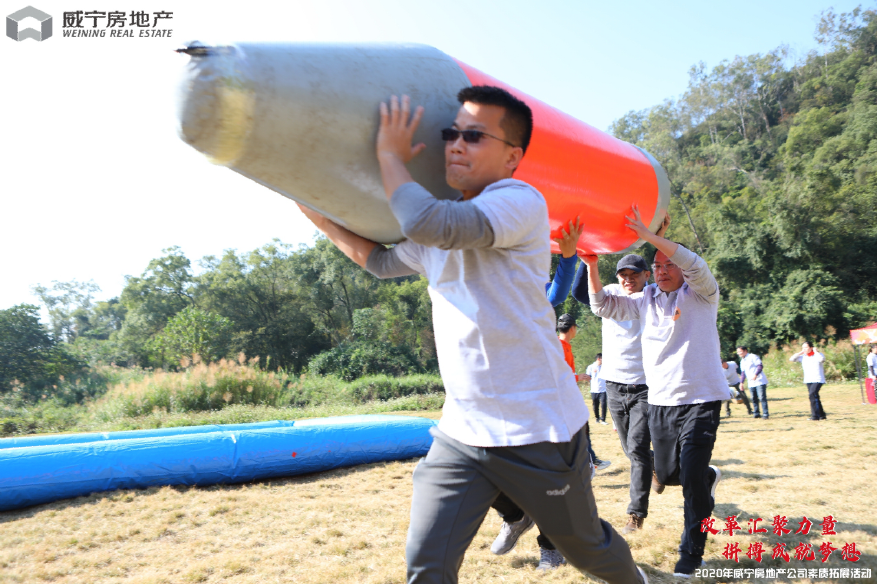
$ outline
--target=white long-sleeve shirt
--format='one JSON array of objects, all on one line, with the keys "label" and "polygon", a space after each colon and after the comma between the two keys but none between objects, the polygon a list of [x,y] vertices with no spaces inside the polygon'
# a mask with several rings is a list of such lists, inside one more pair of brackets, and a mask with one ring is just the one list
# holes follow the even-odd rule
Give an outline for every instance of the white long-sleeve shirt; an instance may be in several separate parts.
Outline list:
[{"label": "white long-sleeve shirt", "polygon": [[[602,341],[603,363],[599,375],[602,380],[615,382],[621,384],[645,384],[646,380],[643,364],[643,356],[641,340],[642,325],[639,319],[623,321],[606,318],[602,318]],[[620,284],[611,284],[604,287],[604,293],[609,295],[627,296]],[[642,297],[642,291],[629,295],[630,299]]]},{"label": "white long-sleeve shirt", "polygon": [[640,320],[642,327],[641,339],[649,405],[672,406],[708,402],[728,399],[728,389],[720,359],[720,347],[716,323],[719,298],[719,288],[705,261],[696,254],[680,246],[675,254],[669,259],[683,270],[684,283],[678,290],[668,293],[664,292],[655,284],[647,286],[639,299],[602,292],[590,295],[591,310],[596,315],[617,320]]},{"label": "white long-sleeve shirt", "polygon": [[439,428],[453,439],[474,447],[517,446],[541,442],[566,442],[587,423],[589,413],[555,332],[555,314],[544,293],[551,260],[547,205],[542,195],[528,183],[506,178],[491,185],[470,201],[439,201],[416,183],[405,183],[394,192],[389,203],[407,239],[390,250],[378,251],[377,255],[389,256],[388,264],[395,266],[388,275],[404,273],[399,264],[428,278],[437,353],[446,396]]},{"label": "white long-sleeve shirt", "polygon": [[804,374],[804,383],[826,383],[824,372],[823,363],[825,359],[824,354],[814,350],[814,355],[810,356],[805,354],[790,358],[791,362],[801,362]]}]

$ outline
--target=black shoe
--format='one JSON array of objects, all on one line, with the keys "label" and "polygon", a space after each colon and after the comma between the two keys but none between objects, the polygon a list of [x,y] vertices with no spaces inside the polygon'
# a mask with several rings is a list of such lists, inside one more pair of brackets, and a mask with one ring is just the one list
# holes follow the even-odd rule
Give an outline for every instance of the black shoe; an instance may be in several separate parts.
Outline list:
[{"label": "black shoe", "polygon": [[753,418],[761,418],[761,415],[759,414],[753,414]]},{"label": "black shoe", "polygon": [[685,552],[680,552],[680,558],[677,562],[674,568],[674,576],[682,578],[691,578],[694,574],[696,569],[706,564],[705,563],[700,556],[694,556]]}]

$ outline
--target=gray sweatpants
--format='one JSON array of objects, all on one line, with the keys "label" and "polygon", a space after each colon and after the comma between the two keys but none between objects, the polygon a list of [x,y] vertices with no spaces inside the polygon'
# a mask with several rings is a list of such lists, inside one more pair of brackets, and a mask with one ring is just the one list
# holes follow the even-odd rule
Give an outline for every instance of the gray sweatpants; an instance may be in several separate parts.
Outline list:
[{"label": "gray sweatpants", "polygon": [[524,446],[480,448],[465,445],[432,428],[434,441],[426,457],[417,466],[413,474],[413,494],[406,552],[409,584],[456,584],[465,552],[475,535],[495,498],[502,492],[534,519],[540,529],[572,565],[612,584],[635,584],[641,581],[627,543],[608,523],[600,519],[591,487],[587,438],[581,430],[568,443],[543,442]]}]

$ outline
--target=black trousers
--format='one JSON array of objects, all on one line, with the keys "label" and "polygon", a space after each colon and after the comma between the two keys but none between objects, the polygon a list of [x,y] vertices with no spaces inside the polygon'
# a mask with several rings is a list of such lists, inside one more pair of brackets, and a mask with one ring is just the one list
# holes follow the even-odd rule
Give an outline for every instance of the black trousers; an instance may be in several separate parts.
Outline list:
[{"label": "black trousers", "polygon": [[[749,415],[753,414],[752,413],[752,409],[748,398],[745,392],[740,390],[740,384],[739,382],[736,384],[728,386],[733,388],[737,396],[742,399],[747,409]],[[726,407],[726,413],[729,417],[731,414],[731,409],[730,407],[732,400],[725,401]]]},{"label": "black trousers", "polygon": [[665,485],[682,485],[684,504],[684,527],[679,548],[680,552],[699,558],[703,556],[707,534],[701,531],[701,521],[711,516],[715,503],[709,491],[716,474],[709,466],[720,418],[721,400],[704,403],[674,406],[663,406],[649,405],[649,428],[654,451],[655,472],[659,481]]},{"label": "black trousers", "polygon": [[819,420],[826,419],[826,415],[823,409],[819,395],[819,391],[823,385],[822,383],[807,383],[807,385],[811,409],[811,419]]},{"label": "black trousers", "polygon": [[624,454],[628,457],[631,466],[630,483],[630,503],[626,512],[642,518],[647,517],[652,473],[651,441],[648,417],[649,408],[648,401],[648,388],[646,384],[632,385],[607,381],[607,388],[609,407]]},{"label": "black trousers", "polygon": [[605,422],[607,407],[607,392],[592,393],[591,392],[592,402],[592,408],[597,420]]}]

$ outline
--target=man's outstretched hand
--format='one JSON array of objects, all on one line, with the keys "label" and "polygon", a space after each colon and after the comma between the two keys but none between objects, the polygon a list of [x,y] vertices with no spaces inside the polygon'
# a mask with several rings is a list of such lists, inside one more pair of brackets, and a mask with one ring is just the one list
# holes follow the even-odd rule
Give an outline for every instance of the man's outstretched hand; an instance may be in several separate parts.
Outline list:
[{"label": "man's outstretched hand", "polygon": [[389,107],[384,101],[380,105],[380,114],[381,120],[377,138],[376,148],[378,158],[393,157],[399,160],[404,164],[410,161],[426,147],[423,142],[412,146],[412,141],[425,109],[421,105],[415,109],[413,117],[410,113],[410,97],[404,94],[400,100],[394,94],[390,99]]},{"label": "man's outstretched hand", "polygon": [[656,233],[659,237],[664,237],[669,227],[671,222],[671,218],[668,210],[664,210],[664,218],[661,225],[658,229]]},{"label": "man's outstretched hand", "polygon": [[405,165],[427,146],[422,142],[412,146],[412,141],[425,109],[421,106],[416,107],[412,117],[410,111],[410,98],[404,94],[400,100],[394,94],[390,99],[389,107],[384,101],[380,105],[380,124],[376,144],[376,152],[380,167],[387,198],[389,199],[398,187],[413,180]]},{"label": "man's outstretched hand", "polygon": [[593,254],[579,254],[579,257],[588,268],[589,269],[596,269],[598,264],[599,259],[597,255]]},{"label": "man's outstretched hand", "polygon": [[625,216],[628,222],[626,226],[637,234],[642,239],[649,240],[648,237],[652,234],[642,220],[637,204],[631,205],[632,216]]},{"label": "man's outstretched hand", "polygon": [[552,239],[557,243],[564,258],[570,258],[577,254],[577,243],[583,230],[584,226],[579,217],[577,215],[575,222],[569,221],[567,228],[561,227],[560,237]]}]

